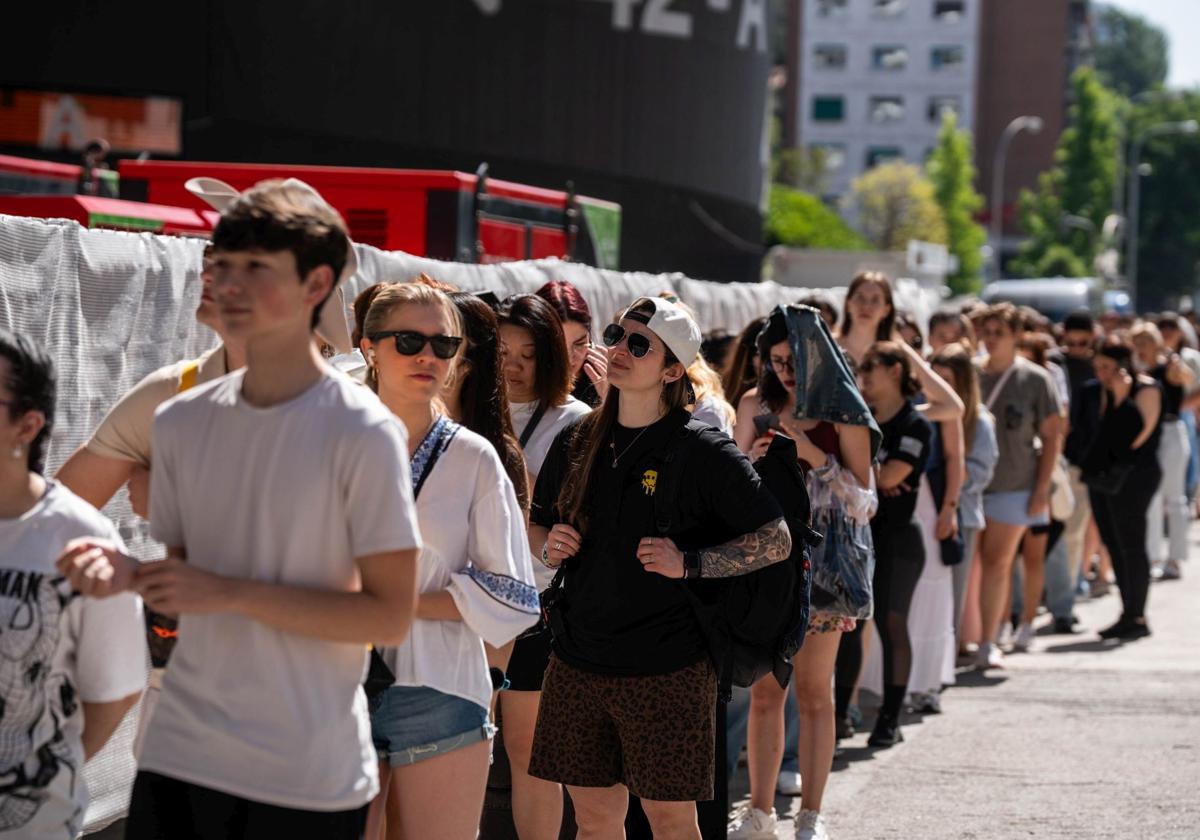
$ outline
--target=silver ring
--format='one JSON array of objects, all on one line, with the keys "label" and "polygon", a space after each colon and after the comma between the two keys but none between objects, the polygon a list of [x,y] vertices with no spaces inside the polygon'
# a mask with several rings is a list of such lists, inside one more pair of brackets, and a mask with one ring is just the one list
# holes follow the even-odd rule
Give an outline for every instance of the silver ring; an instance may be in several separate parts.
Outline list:
[{"label": "silver ring", "polygon": [[555,550],[561,550],[562,545],[561,542],[556,541],[554,545]]}]

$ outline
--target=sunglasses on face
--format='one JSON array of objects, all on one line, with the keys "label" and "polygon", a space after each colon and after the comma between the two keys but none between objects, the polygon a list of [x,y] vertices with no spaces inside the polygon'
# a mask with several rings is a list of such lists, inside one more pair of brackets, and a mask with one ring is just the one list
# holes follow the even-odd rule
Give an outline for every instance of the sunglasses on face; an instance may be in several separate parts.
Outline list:
[{"label": "sunglasses on face", "polygon": [[859,371],[865,373],[869,373],[877,368],[889,367],[899,362],[891,361],[881,358],[864,360],[859,366]]},{"label": "sunglasses on face", "polygon": [[413,356],[419,354],[427,343],[431,346],[434,354],[438,359],[447,360],[453,358],[464,338],[442,335],[427,336],[419,332],[407,331],[391,331],[375,333],[368,336],[372,341],[378,342],[388,337],[394,338],[397,352],[402,355]]},{"label": "sunglasses on face", "polygon": [[603,343],[610,348],[615,348],[624,340],[628,351],[634,358],[643,358],[653,349],[649,338],[639,333],[629,333],[619,324],[610,324],[605,329],[602,336]]}]

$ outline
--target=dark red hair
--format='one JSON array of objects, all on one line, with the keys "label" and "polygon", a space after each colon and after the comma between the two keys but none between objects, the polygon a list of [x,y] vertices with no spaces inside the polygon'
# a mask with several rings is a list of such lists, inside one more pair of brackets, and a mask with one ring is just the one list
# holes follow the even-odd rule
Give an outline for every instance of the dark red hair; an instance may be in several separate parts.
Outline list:
[{"label": "dark red hair", "polygon": [[567,281],[559,280],[553,280],[546,283],[534,293],[544,300],[554,308],[562,322],[572,321],[584,325],[591,334],[591,317],[590,310],[585,300],[577,288]]}]

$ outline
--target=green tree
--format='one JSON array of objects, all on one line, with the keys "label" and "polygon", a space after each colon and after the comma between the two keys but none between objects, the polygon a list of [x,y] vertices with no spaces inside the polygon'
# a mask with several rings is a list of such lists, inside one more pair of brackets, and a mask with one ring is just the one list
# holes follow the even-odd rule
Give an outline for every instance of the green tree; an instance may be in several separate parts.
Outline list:
[{"label": "green tree", "polygon": [[1013,267],[1020,274],[1039,277],[1039,267],[1051,247],[1061,243],[1075,254],[1085,274],[1089,273],[1100,244],[1099,239],[1092,231],[1066,226],[1066,216],[1085,218],[1099,231],[1111,209],[1116,174],[1117,138],[1117,112],[1121,101],[1102,85],[1091,68],[1082,67],[1072,77],[1073,102],[1069,114],[1069,126],[1060,139],[1053,168],[1039,177],[1037,192],[1023,191],[1019,203],[1021,222],[1028,239]]},{"label": "green tree", "polygon": [[819,196],[825,195],[828,191],[830,182],[830,162],[828,153],[819,148],[803,147],[781,148],[773,160],[773,182]]},{"label": "green tree", "polygon": [[868,250],[869,244],[847,225],[838,214],[826,206],[815,196],[776,183],[771,189],[765,228],[766,245],[771,246],[779,244],[796,247],[841,250]]},{"label": "green tree", "polygon": [[858,228],[872,246],[880,250],[904,250],[910,240],[920,240],[942,244],[948,243],[946,223],[936,198],[933,184],[917,166],[901,161],[892,161],[878,166],[865,173],[853,182],[852,188],[858,213]]},{"label": "green tree", "polygon": [[[1195,223],[1200,216],[1200,137],[1171,134],[1151,138],[1145,145],[1141,157],[1142,163],[1149,163],[1149,173],[1142,178],[1139,221],[1138,303],[1139,309],[1150,310],[1177,305],[1177,298],[1200,291],[1200,227]],[[1131,137],[1151,126],[1194,119],[1200,121],[1200,91],[1188,91],[1168,98],[1162,97],[1138,106],[1133,111],[1128,128]]]},{"label": "green tree", "polygon": [[958,269],[947,278],[947,284],[955,295],[968,294],[978,291],[983,260],[981,249],[986,242],[986,231],[974,220],[984,201],[974,188],[976,174],[973,162],[973,144],[969,132],[957,130],[957,116],[949,111],[944,117],[936,147],[927,164],[928,175],[934,186],[936,199],[944,217],[949,251],[958,259]]},{"label": "green tree", "polygon": [[1126,97],[1159,87],[1165,83],[1169,66],[1169,42],[1165,32],[1141,16],[1106,4],[1097,7],[1095,18],[1095,40],[1093,58],[1099,77],[1105,85]]}]

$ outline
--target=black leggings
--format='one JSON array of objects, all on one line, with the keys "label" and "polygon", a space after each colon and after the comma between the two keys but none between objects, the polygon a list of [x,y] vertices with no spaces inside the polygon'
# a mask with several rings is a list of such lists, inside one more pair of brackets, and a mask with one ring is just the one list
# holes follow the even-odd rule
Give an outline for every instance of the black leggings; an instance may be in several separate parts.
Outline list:
[{"label": "black leggings", "polygon": [[1147,510],[1162,478],[1161,470],[1156,463],[1139,468],[1129,475],[1116,495],[1107,495],[1089,491],[1089,498],[1102,541],[1109,552],[1123,605],[1123,618],[1130,621],[1144,618],[1150,578],[1150,564],[1146,549],[1147,529]]},{"label": "black leggings", "polygon": [[[883,684],[885,692],[885,706],[896,706],[885,710],[890,714],[897,715],[908,682],[912,661],[912,650],[908,629],[908,617],[914,593],[925,563],[923,533],[915,520],[900,526],[872,527],[876,560],[873,582],[874,596],[874,617],[883,653]],[[896,689],[900,689],[899,700],[895,700]]]}]

